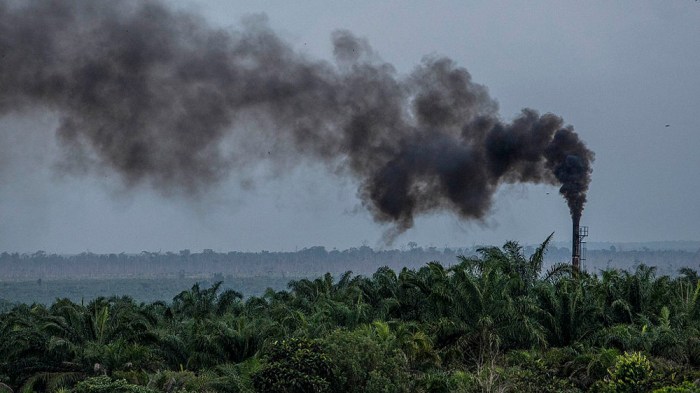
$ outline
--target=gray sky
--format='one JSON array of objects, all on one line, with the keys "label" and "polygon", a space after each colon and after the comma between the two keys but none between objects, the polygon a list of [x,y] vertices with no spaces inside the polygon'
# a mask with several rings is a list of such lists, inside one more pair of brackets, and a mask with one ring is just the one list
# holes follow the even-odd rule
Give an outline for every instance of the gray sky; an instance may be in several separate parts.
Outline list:
[{"label": "gray sky", "polygon": [[[266,13],[273,29],[309,58],[332,59],[331,32],[343,28],[367,39],[377,53],[402,74],[409,73],[425,55],[446,55],[470,71],[475,82],[485,85],[499,103],[501,118],[509,120],[525,106],[564,117],[596,154],[592,182],[582,223],[590,227],[590,241],[700,240],[700,175],[700,3],[691,0],[659,1],[520,2],[490,1],[367,1],[340,2],[316,1],[180,1],[176,6],[197,11],[215,25],[235,29],[241,18],[252,13]],[[329,174],[321,164],[307,163],[279,177],[263,167],[244,175],[253,181],[251,188],[241,189],[239,178],[224,182],[198,201],[163,197],[145,187],[126,191],[112,172],[82,176],[62,175],[56,169],[58,151],[54,131],[58,123],[58,115],[34,111],[0,117],[0,251],[95,252],[137,252],[143,250],[289,250],[317,245],[346,248],[363,244],[380,248],[384,227],[375,223],[356,197],[357,182]],[[503,187],[498,193],[490,217],[483,223],[461,221],[449,213],[418,217],[414,227],[399,237],[392,247],[401,247],[410,241],[442,247],[502,243],[510,238],[525,243],[538,243],[554,230],[557,240],[568,240],[571,222],[566,204],[554,186],[513,185]]]}]

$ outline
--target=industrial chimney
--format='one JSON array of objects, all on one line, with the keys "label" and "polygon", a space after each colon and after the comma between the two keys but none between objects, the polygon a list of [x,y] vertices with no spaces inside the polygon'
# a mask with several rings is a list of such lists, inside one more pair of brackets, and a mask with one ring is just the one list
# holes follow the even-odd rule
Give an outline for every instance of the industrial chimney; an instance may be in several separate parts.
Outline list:
[{"label": "industrial chimney", "polygon": [[585,226],[581,227],[580,224],[580,217],[573,217],[573,225],[572,252],[572,267],[575,274],[579,272],[581,263],[586,258],[583,254],[583,248],[585,244],[584,239],[588,234],[588,227]]}]

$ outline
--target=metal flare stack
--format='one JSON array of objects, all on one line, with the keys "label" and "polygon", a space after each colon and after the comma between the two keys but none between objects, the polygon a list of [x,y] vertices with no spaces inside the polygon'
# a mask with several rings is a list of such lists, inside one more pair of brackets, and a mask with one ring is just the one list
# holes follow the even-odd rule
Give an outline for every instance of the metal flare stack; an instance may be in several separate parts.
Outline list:
[{"label": "metal flare stack", "polygon": [[584,240],[588,235],[588,227],[584,226],[580,226],[580,218],[577,217],[573,219],[572,256],[572,266],[574,273],[578,273],[581,268],[581,262],[585,260],[584,249],[585,244]]}]

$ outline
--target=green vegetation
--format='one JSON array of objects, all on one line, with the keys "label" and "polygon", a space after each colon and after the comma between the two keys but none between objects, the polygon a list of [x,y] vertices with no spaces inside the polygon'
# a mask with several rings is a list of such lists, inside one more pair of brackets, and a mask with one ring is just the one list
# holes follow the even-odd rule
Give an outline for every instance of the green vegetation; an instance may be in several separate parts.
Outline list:
[{"label": "green vegetation", "polygon": [[146,393],[229,392],[585,392],[700,392],[695,382],[700,376],[700,284],[697,272],[685,268],[677,277],[657,276],[654,268],[642,265],[634,271],[605,270],[598,276],[582,273],[574,277],[568,265],[557,265],[543,272],[543,260],[549,238],[527,258],[518,243],[480,249],[475,257],[462,257],[449,268],[433,261],[418,269],[393,270],[384,266],[368,277],[345,273],[336,279],[331,275],[290,281],[287,290],[267,290],[263,295],[244,298],[242,294],[219,283],[207,287],[197,284],[175,296],[171,302],[138,303],[129,297],[100,297],[86,303],[58,298],[52,305],[32,304],[7,305],[8,309],[0,315],[0,392]]}]

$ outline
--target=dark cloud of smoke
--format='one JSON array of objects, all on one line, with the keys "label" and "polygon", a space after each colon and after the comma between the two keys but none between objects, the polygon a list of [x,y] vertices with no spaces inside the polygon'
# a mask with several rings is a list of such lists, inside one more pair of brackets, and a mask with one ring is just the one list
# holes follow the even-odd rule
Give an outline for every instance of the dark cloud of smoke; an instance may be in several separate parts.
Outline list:
[{"label": "dark cloud of smoke", "polygon": [[[159,1],[47,1],[0,2],[0,115],[14,111],[53,110],[62,117],[56,133],[72,168],[107,167],[119,174],[127,186],[147,184],[164,193],[194,195],[262,159],[284,162],[300,157],[323,161],[360,181],[359,196],[378,222],[392,223],[398,233],[412,226],[415,215],[442,210],[454,211],[463,219],[482,219],[489,212],[495,190],[502,183],[527,182],[559,185],[574,218],[581,215],[590,179],[593,156],[570,126],[557,116],[526,109],[511,123],[502,122],[486,88],[473,82],[469,73],[448,58],[426,57],[409,76],[398,75],[392,66],[381,61],[366,41],[341,30],[332,35],[334,62],[316,61],[299,54],[270,29],[264,17],[249,17],[237,32],[212,28],[199,16],[174,10]],[[269,146],[256,145],[256,141],[272,141]]]}]

